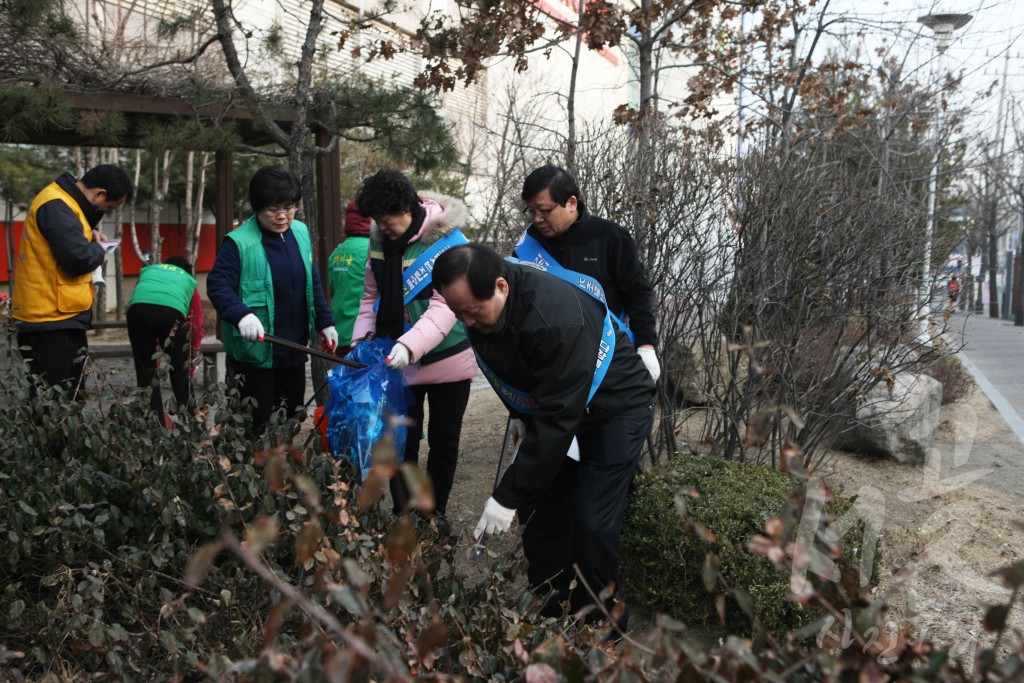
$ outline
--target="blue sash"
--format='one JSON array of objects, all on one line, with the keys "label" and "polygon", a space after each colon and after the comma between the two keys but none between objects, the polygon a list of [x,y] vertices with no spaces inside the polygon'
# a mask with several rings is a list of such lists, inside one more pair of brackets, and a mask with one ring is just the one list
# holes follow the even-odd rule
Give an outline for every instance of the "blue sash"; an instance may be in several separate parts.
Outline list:
[{"label": "blue sash", "polygon": [[[547,253],[535,238],[525,232],[513,250],[516,256],[543,271],[548,272],[582,289],[605,304],[607,309],[608,304],[603,287],[598,280],[590,276],[566,269]],[[628,337],[631,342],[635,343],[635,338],[625,321],[621,320],[615,313],[609,310],[609,313],[616,324]]]},{"label": "blue sash", "polygon": [[456,246],[469,243],[467,239],[457,227],[426,250],[409,266],[403,272],[403,304],[408,305],[432,280],[432,269],[437,258],[446,251]]},{"label": "blue sash", "polygon": [[[446,251],[456,246],[469,243],[467,239],[457,227],[426,250],[411,264],[403,270],[403,305],[407,305],[425,288],[431,283],[433,266],[437,258]],[[372,306],[375,313],[378,309],[380,304],[379,296]],[[408,322],[406,323],[406,332],[409,328]]]},{"label": "blue sash", "polygon": [[[505,382],[485,364],[479,354],[476,354],[478,366],[499,397],[512,409],[523,414],[533,414],[537,411],[536,399],[529,393],[512,387]],[[606,374],[615,350],[615,325],[612,320],[612,316],[605,305],[605,314],[602,334],[599,345],[594,374],[587,400],[588,405],[598,389]],[[574,279],[577,274],[558,267],[562,273],[567,273],[569,277],[563,277],[557,270],[549,273],[576,285],[578,281]],[[507,261],[544,270],[538,263],[522,261],[509,257]],[[590,294],[603,303],[597,296],[584,287],[579,287]]]}]

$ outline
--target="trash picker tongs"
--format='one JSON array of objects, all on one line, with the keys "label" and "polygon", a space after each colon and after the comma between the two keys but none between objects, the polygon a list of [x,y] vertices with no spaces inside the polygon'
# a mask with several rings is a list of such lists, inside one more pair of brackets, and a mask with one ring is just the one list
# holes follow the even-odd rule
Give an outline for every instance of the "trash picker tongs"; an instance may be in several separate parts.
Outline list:
[{"label": "trash picker tongs", "polygon": [[336,355],[293,342],[289,340],[269,334],[265,334],[263,338],[266,341],[289,348],[332,362],[341,364],[358,369],[366,367],[365,364],[343,358]]},{"label": "trash picker tongs", "polygon": [[[315,349],[269,334],[264,334],[263,340],[308,354],[334,363],[338,363],[356,369],[366,368],[365,364],[343,358],[333,354]],[[324,410],[313,427],[307,440],[303,446],[302,451],[307,449],[315,436],[319,433],[321,423],[328,414]],[[315,390],[307,403],[303,406],[303,410],[307,409],[309,405],[322,390],[327,383],[326,378],[322,385]]]}]

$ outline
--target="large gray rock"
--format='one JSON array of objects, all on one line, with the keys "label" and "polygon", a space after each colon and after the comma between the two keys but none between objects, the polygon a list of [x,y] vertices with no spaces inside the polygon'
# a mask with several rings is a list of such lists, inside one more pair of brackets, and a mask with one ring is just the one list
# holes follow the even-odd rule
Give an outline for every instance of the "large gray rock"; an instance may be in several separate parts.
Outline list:
[{"label": "large gray rock", "polygon": [[882,381],[868,394],[866,402],[857,409],[855,418],[851,418],[851,428],[838,437],[832,447],[851,452],[886,456],[906,464],[922,464],[933,445],[939,422],[942,394],[942,384],[931,377],[903,372],[894,375],[892,388]]}]

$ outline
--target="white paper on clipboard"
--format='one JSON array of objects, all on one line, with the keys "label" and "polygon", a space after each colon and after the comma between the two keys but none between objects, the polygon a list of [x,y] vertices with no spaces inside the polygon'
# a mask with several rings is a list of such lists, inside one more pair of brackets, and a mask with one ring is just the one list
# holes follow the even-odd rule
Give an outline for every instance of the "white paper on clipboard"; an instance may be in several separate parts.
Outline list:
[{"label": "white paper on clipboard", "polygon": [[121,239],[115,239],[113,240],[103,240],[99,242],[101,246],[107,254],[113,253],[118,247],[122,241]]}]

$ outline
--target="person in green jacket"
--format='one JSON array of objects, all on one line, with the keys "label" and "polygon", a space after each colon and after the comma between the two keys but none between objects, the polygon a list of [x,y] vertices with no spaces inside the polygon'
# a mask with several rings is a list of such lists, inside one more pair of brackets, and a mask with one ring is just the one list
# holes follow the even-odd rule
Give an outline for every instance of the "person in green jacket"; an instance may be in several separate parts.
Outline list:
[{"label": "person in green jacket", "polygon": [[[296,218],[302,198],[301,183],[295,173],[275,164],[257,170],[249,182],[249,200],[254,214],[226,236],[219,249],[213,267],[207,276],[207,295],[220,317],[229,383],[237,386],[241,400],[250,399],[256,404],[252,416],[252,433],[259,436],[269,423],[273,412],[283,405],[287,417],[305,418],[303,399],[305,395],[308,354],[295,348],[306,346],[319,335],[322,350],[333,352],[337,346],[338,336],[315,261],[312,241],[308,227]],[[265,343],[265,334],[281,338],[293,345]]]},{"label": "person in green jacket", "polygon": [[328,260],[328,286],[331,310],[339,338],[339,343],[346,346],[351,345],[354,323],[359,311],[360,302],[364,291],[364,273],[367,257],[372,220],[359,214],[357,202],[353,199],[347,205],[344,229],[346,237],[333,251]]},{"label": "person in green jacket", "polygon": [[158,349],[162,350],[170,360],[170,381],[176,404],[179,409],[187,405],[192,397],[191,376],[192,359],[196,357],[202,340],[202,314],[201,303],[191,265],[182,256],[171,256],[161,264],[144,267],[128,304],[126,316],[138,387],[143,388],[152,386],[151,407],[155,416],[166,423],[166,419],[159,381],[155,381],[157,362],[154,357]]}]

